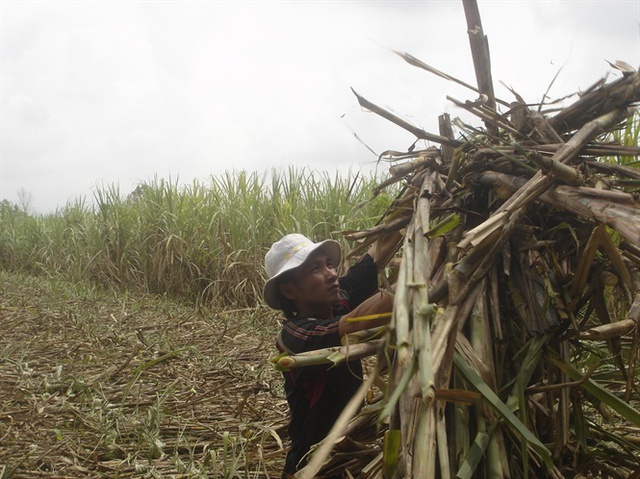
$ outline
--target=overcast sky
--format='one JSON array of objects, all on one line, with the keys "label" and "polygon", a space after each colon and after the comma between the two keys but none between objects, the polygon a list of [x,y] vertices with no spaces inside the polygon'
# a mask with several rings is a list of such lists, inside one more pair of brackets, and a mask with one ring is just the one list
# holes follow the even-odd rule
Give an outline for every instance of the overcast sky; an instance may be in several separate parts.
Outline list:
[{"label": "overcast sky", "polygon": [[[92,203],[94,190],[101,185],[118,185],[124,195],[155,176],[189,183],[231,170],[263,171],[292,165],[330,172],[374,169],[377,159],[354,135],[377,153],[388,149],[405,150],[415,140],[410,134],[359,107],[351,89],[430,132],[437,132],[437,116],[447,111],[452,117],[463,115],[445,98],[474,99],[476,94],[407,64],[392,51],[404,51],[449,74],[475,84],[462,1],[329,2],[211,1],[1,1],[1,67],[0,198],[18,202],[20,190],[31,196],[33,211],[48,213],[79,197]],[[499,82],[511,86],[529,102],[538,102],[559,70],[561,74],[549,93],[555,99],[588,87],[607,74],[612,80],[620,74],[606,63],[621,60],[640,67],[640,1],[479,1],[480,14],[489,42],[496,95],[509,102],[514,98]]]}]

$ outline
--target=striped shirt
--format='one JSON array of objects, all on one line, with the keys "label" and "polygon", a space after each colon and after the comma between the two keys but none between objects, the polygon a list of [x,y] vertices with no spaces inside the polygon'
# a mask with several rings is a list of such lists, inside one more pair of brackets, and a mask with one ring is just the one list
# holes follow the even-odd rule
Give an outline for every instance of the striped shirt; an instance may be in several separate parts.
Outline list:
[{"label": "striped shirt", "polygon": [[[334,366],[322,365],[294,368],[283,373],[285,384],[285,391],[291,414],[289,429],[291,448],[287,456],[283,477],[288,477],[306,464],[305,454],[310,450],[311,446],[321,441],[328,433],[342,410],[362,383],[362,368],[360,360],[356,360]],[[282,352],[299,353],[341,345],[338,327],[340,317],[354,308],[377,290],[377,270],[372,258],[365,254],[340,280],[341,299],[334,309],[334,318],[327,320],[312,318],[296,318],[285,321],[277,341],[277,347]]]}]

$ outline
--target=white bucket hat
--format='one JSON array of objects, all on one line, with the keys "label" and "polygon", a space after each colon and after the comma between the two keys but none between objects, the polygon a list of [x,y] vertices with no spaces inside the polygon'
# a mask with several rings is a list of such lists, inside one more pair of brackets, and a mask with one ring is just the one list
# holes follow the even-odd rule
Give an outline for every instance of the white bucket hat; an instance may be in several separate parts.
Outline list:
[{"label": "white bucket hat", "polygon": [[265,257],[265,267],[269,280],[266,282],[263,295],[266,302],[269,306],[275,309],[282,309],[281,301],[281,296],[278,290],[277,280],[281,275],[302,265],[315,250],[323,249],[329,257],[333,264],[337,267],[341,259],[341,248],[337,241],[328,239],[319,243],[315,243],[301,234],[290,234],[285,236],[279,241],[273,244]]}]

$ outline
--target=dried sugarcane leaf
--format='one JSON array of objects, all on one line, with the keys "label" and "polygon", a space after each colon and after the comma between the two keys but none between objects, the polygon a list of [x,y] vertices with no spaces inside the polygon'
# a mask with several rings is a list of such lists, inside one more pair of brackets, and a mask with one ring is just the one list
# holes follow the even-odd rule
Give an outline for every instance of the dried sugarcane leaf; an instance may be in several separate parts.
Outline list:
[{"label": "dried sugarcane leaf", "polygon": [[[410,154],[406,154],[401,157],[403,159],[412,159],[409,161],[393,165],[389,167],[389,172],[391,176],[399,179],[403,179],[408,175],[422,167],[428,166],[433,167],[439,166],[440,151],[436,147],[431,147],[425,150],[419,150]],[[385,185],[384,181],[381,185]]]},{"label": "dried sugarcane leaf", "polygon": [[481,398],[479,394],[475,392],[462,389],[436,389],[435,394],[435,399],[444,402],[451,402],[470,406],[479,402]]},{"label": "dried sugarcane leaf", "polygon": [[573,199],[578,203],[589,209],[594,218],[605,224],[609,224],[627,238],[628,241],[640,247],[640,208],[637,203],[633,204],[627,204],[606,199],[589,194],[589,190],[585,189],[580,190],[565,186],[558,186],[556,191]]},{"label": "dried sugarcane leaf", "polygon": [[465,335],[460,334],[456,336],[456,353],[460,355],[475,371],[487,384],[493,384],[494,379],[488,366],[474,349],[473,347]]},{"label": "dried sugarcane leaf", "polygon": [[371,111],[388,120],[413,134],[417,138],[423,140],[433,141],[440,144],[450,145],[456,147],[460,146],[461,142],[427,132],[410,124],[396,115],[378,106],[367,100],[356,92],[352,87],[351,89],[362,107]]},{"label": "dried sugarcane leaf", "polygon": [[611,62],[607,60],[607,63],[614,68],[624,73],[625,74],[632,74],[637,72],[637,70],[629,64],[623,61],[619,60],[618,60],[614,63]]},{"label": "dried sugarcane leaf", "polygon": [[[587,160],[584,163],[594,170],[613,175],[613,174],[629,178],[640,179],[640,168],[627,166],[628,165],[620,165],[612,163],[605,163],[601,161]],[[596,156],[621,156],[625,155],[630,156],[640,156],[640,147],[623,147],[619,145],[614,145],[609,148],[619,147],[612,151],[603,151]],[[587,147],[584,152],[587,154],[594,154]]]},{"label": "dried sugarcane leaf", "polygon": [[554,128],[562,134],[573,130],[591,119],[623,106],[634,102],[640,100],[640,74],[636,73],[631,75],[623,77],[616,81],[593,90],[585,94],[577,101],[572,105],[566,108],[550,120]]},{"label": "dried sugarcane leaf", "polygon": [[636,325],[636,321],[632,319],[627,319],[594,327],[582,332],[579,336],[579,339],[592,340],[604,340],[624,336],[633,330]]},{"label": "dried sugarcane leaf", "polygon": [[[356,232],[348,233],[343,233],[343,236],[350,241],[355,241],[363,239],[363,238],[372,237],[371,241],[368,242],[367,246],[374,242],[378,235],[397,231],[405,227],[409,222],[411,218],[410,214],[405,213],[403,216],[391,218],[386,222],[367,229]],[[402,214],[401,210],[397,210],[396,214],[392,216],[398,216],[398,214]]]},{"label": "dried sugarcane leaf", "polygon": [[463,81],[449,75],[427,64],[406,52],[393,51],[398,55],[411,65],[420,68],[438,76],[446,80],[451,81],[467,88],[475,92],[480,93],[479,89]]},{"label": "dried sugarcane leaf", "polygon": [[[346,335],[341,338],[341,343],[343,346],[349,344],[353,345],[359,343],[368,341],[372,339],[378,339],[388,331],[388,325],[380,326],[380,327],[357,331]],[[391,314],[387,312],[387,317],[391,317]]]},{"label": "dried sugarcane leaf", "polygon": [[[530,307],[534,312],[537,317],[535,332],[542,333],[556,328],[560,323],[561,317],[559,310],[564,306],[562,302],[550,275],[550,269],[546,263],[544,258],[536,251],[530,249],[527,250],[521,263],[525,267],[520,278],[526,285],[527,293],[530,297],[529,302]],[[561,315],[566,318],[566,314]]]},{"label": "dried sugarcane leaf", "polygon": [[468,231],[464,235],[464,239],[458,243],[457,248],[464,249],[470,246],[477,246],[490,237],[494,237],[504,226],[508,220],[508,213],[503,211],[491,216],[490,218],[476,227]]},{"label": "dried sugarcane leaf", "polygon": [[[626,368],[621,352],[621,346],[619,338],[615,337],[607,339],[607,345],[611,352],[614,362],[618,368],[622,377],[625,382],[628,378]],[[602,324],[611,324],[611,318],[607,307],[603,289],[598,289],[595,293],[594,300],[596,312]]]},{"label": "dried sugarcane leaf", "polygon": [[638,356],[638,352],[640,348],[640,328],[637,327],[638,321],[636,321],[636,325],[635,332],[632,342],[629,355],[628,372],[628,377],[626,387],[625,397],[625,401],[629,402],[632,394],[635,389],[636,369],[636,365]]},{"label": "dried sugarcane leaf", "polygon": [[478,245],[470,249],[466,256],[455,267],[456,272],[461,273],[465,280],[463,286],[453,293],[449,290],[450,304],[455,305],[465,300],[469,293],[477,284],[490,270],[495,261],[495,257],[501,250],[510,237],[513,232],[523,220],[527,212],[526,208],[522,207],[513,211],[500,230],[496,230],[496,239],[492,236],[487,237]]},{"label": "dried sugarcane leaf", "polygon": [[[628,196],[623,196],[624,201],[620,202],[591,195],[588,189],[565,185],[555,186],[540,195],[539,199],[550,205],[554,206],[560,209],[574,213],[580,217],[587,219],[593,219],[605,224],[609,224],[618,231],[633,244],[640,245],[640,206],[628,204]],[[478,178],[478,182],[497,188],[503,188],[512,193],[523,187],[525,179],[493,171],[484,171]]]},{"label": "dried sugarcane leaf", "polygon": [[492,109],[487,108],[484,104],[488,102],[488,97],[485,95],[481,95],[480,99],[474,102],[462,102],[450,96],[447,96],[447,100],[451,101],[455,105],[466,110],[484,121],[486,125],[492,127],[488,130],[490,135],[496,136],[497,129],[501,129],[514,136],[521,136],[515,127],[508,119]]},{"label": "dried sugarcane leaf", "polygon": [[173,357],[181,354],[188,351],[192,350],[192,348],[188,346],[171,351],[138,366],[133,372],[134,375],[137,375],[151,368],[156,365]]},{"label": "dried sugarcane leaf", "polygon": [[593,264],[594,258],[601,241],[601,235],[605,233],[603,224],[594,229],[581,255],[574,277],[571,287],[570,296],[574,302],[577,300],[579,294],[581,294],[589,278],[589,272]]}]

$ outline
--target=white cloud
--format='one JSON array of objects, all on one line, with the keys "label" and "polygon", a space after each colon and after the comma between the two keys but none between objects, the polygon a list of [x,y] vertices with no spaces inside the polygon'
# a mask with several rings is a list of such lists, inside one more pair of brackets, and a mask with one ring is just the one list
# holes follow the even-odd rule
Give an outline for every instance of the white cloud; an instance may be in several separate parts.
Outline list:
[{"label": "white cloud", "polygon": [[[48,2],[2,2],[2,137],[0,165],[0,197],[16,201],[19,187],[32,193],[35,207],[44,213],[78,195],[91,196],[91,186],[102,181],[120,183],[123,193],[155,175],[189,181],[231,169],[265,170],[272,166],[295,164],[328,169],[371,168],[376,158],[354,138],[354,132],[375,151],[408,148],[414,137],[373,114],[362,112],[349,88],[431,132],[437,128],[437,116],[445,111],[456,117],[461,113],[446,100],[446,94],[462,100],[473,98],[473,93],[406,64],[390,50],[406,51],[437,68],[472,84],[474,80],[462,3],[442,1],[391,2]],[[608,70],[605,59],[639,64],[638,2],[480,2],[480,12],[490,44],[497,94],[512,99],[498,81],[505,81],[531,101],[538,101],[560,66],[565,68],[551,95],[560,96],[592,84]]]}]

